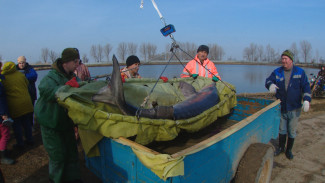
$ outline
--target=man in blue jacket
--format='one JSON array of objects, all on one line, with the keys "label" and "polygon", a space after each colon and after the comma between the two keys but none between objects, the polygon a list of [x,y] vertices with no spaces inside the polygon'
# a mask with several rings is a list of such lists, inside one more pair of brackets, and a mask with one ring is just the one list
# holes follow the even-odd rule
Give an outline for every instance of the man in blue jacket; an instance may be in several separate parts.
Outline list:
[{"label": "man in blue jacket", "polygon": [[35,84],[38,76],[37,73],[31,65],[28,65],[30,64],[26,62],[26,57],[24,56],[19,56],[17,60],[18,64],[16,66],[17,70],[23,73],[26,77],[29,83],[28,88],[28,90],[30,94],[32,101],[33,105],[34,105],[37,98],[37,92]]},{"label": "man in blue jacket", "polygon": [[[292,149],[296,135],[296,131],[301,111],[302,108],[304,112],[307,112],[309,109],[311,98],[311,91],[308,79],[303,69],[298,67],[293,64],[294,58],[293,53],[289,50],[285,50],[281,56],[282,67],[276,68],[266,80],[265,86],[271,93],[275,93],[276,98],[281,100],[281,116],[279,132],[279,146],[275,153],[276,156],[285,151],[285,154],[288,159],[293,159]],[[285,146],[287,135],[288,133],[288,138],[286,152],[285,150]]]}]

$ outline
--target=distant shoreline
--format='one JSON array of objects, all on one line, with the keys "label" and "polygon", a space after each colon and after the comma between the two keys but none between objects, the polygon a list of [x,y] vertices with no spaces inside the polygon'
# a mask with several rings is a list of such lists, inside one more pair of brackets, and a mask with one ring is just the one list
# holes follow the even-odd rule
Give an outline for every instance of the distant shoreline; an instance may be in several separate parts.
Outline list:
[{"label": "distant shoreline", "polygon": [[[252,62],[245,62],[223,61],[219,61],[221,62],[214,61],[215,64],[226,65],[262,65],[277,66],[281,66],[281,64],[279,63],[270,63]],[[47,70],[51,69],[51,64],[31,64],[34,68],[36,70]],[[305,64],[299,63],[294,65],[301,67],[314,68],[319,68],[321,67],[319,66],[323,64],[310,64],[311,63]],[[112,66],[112,63],[104,63],[100,64],[84,64],[88,67],[101,67]],[[168,63],[166,62],[143,62],[140,64],[145,65],[165,65]],[[170,62],[169,65],[182,65],[178,62]],[[188,62],[189,61],[185,61],[181,63],[185,65]],[[120,63],[120,66],[125,66],[125,63]]]}]

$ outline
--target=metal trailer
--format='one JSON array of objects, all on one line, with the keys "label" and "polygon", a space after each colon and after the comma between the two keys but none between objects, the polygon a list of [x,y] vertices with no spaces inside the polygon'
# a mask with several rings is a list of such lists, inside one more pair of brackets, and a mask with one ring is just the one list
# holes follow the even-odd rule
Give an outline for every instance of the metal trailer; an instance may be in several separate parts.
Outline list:
[{"label": "metal trailer", "polygon": [[[86,155],[86,166],[100,178],[104,182],[129,182],[133,183],[140,182],[157,182],[180,183],[221,182],[269,182],[271,175],[273,164],[274,149],[272,145],[268,144],[271,139],[276,139],[278,135],[278,129],[280,121],[280,101],[243,97],[237,97],[238,103],[231,114],[226,119],[237,122],[214,135],[178,152],[171,154],[172,157],[176,157],[186,155],[184,159],[184,176],[169,177],[166,181],[161,179],[149,169],[143,165],[131,149],[132,146],[154,154],[160,153],[154,150],[136,143],[130,139],[122,138],[116,140],[104,137],[99,143],[99,147],[101,156],[89,158]],[[185,154],[203,146],[203,150],[187,155]]]}]

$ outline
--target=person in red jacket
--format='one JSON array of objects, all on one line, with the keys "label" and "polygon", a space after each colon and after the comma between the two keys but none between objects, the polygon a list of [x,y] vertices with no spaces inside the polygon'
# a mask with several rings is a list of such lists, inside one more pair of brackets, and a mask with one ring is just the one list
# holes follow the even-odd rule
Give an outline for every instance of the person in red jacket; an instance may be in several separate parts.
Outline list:
[{"label": "person in red jacket", "polygon": [[209,47],[205,45],[200,45],[197,51],[197,54],[193,60],[189,61],[183,70],[183,72],[181,75],[182,78],[188,77],[192,77],[196,78],[198,76],[213,78],[213,80],[221,80],[221,77],[220,77],[216,68],[213,62],[208,59],[209,49]]},{"label": "person in red jacket", "polygon": [[90,77],[90,73],[87,66],[81,62],[83,61],[81,59],[79,62],[79,66],[76,68],[74,72],[78,78],[79,77],[82,81],[86,81],[89,80],[91,76]]}]

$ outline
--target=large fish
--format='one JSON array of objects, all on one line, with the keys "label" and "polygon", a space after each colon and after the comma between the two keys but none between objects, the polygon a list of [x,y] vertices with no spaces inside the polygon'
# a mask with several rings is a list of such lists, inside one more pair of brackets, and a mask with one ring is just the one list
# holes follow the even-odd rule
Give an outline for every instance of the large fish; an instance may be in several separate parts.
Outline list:
[{"label": "large fish", "polygon": [[[215,105],[219,102],[219,98],[215,84],[209,85],[198,92],[196,92],[193,86],[185,82],[179,82],[179,88],[187,99],[184,101],[172,106],[156,106],[150,109],[143,109],[139,110],[137,115],[140,117],[146,117],[156,119],[175,119],[173,120],[189,118],[197,115],[201,113],[211,107]],[[124,115],[136,115],[137,108],[127,103],[125,100],[123,89],[123,85],[121,77],[119,64],[114,54],[113,57],[113,67],[112,76],[110,81],[108,85],[99,90],[99,92],[92,97],[92,100],[98,102],[102,102],[114,105],[116,105]]]}]

